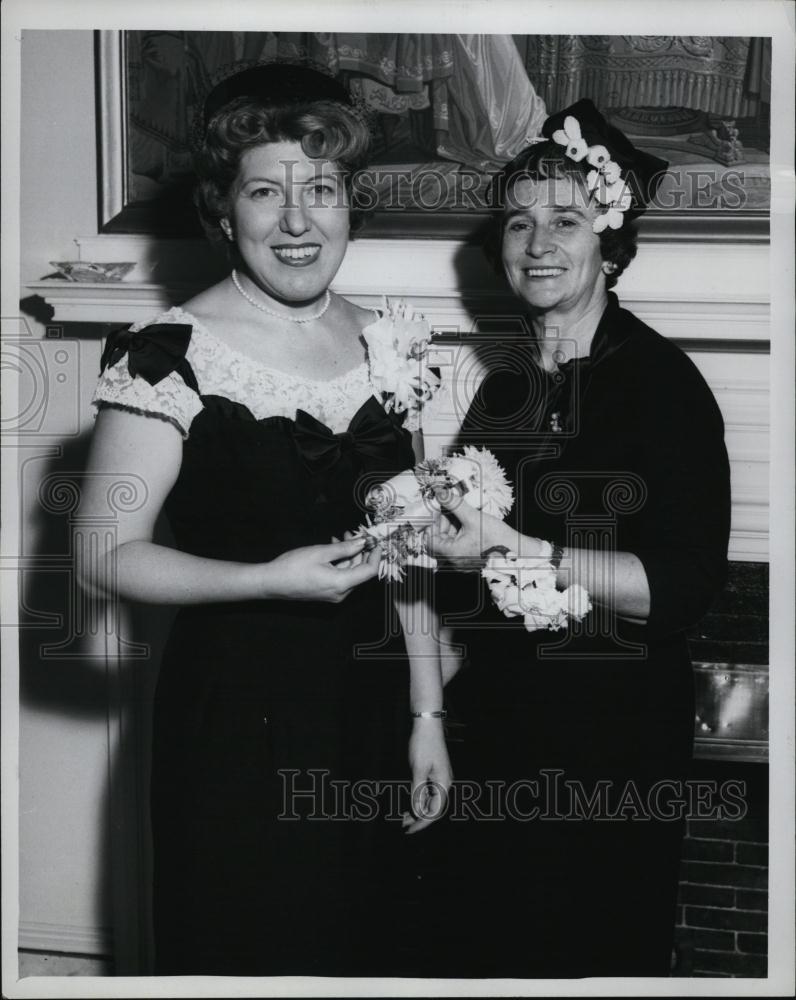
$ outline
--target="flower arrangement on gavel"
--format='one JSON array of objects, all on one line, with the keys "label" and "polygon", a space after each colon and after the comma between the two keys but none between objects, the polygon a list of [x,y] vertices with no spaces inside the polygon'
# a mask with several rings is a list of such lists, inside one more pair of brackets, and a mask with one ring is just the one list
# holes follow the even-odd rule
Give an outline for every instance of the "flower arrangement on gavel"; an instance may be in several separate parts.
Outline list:
[{"label": "flower arrangement on gavel", "polygon": [[[408,565],[436,569],[436,561],[426,550],[425,531],[441,508],[440,499],[445,493],[458,495],[471,507],[498,518],[505,518],[513,506],[513,490],[502,467],[489,450],[468,446],[461,452],[444,458],[427,460],[372,489],[366,498],[370,513],[358,532],[371,538],[381,549],[379,578],[400,581]],[[592,609],[589,595],[582,586],[573,585],[560,592],[556,586],[556,569],[550,561],[552,546],[545,541],[542,554],[533,558],[521,558],[505,549],[489,554],[482,572],[496,606],[508,617],[522,616],[528,632],[543,628],[558,630],[566,626],[570,618],[580,620]]]},{"label": "flower arrangement on gavel", "polygon": [[454,492],[472,507],[501,518],[509,512],[513,504],[513,491],[501,466],[488,450],[466,446],[461,453],[421,462],[414,469],[405,471],[370,490],[366,499],[368,510],[367,523],[359,528],[357,533],[368,536],[381,546],[380,578],[402,580],[407,565],[418,565],[436,569],[436,560],[427,553],[424,530],[432,524],[435,516],[442,510],[438,497]]}]

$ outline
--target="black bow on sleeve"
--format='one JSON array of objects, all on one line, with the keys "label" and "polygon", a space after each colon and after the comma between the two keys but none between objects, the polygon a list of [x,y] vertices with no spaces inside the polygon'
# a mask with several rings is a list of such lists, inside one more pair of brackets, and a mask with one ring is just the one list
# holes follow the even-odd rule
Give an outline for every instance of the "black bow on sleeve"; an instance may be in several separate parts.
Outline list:
[{"label": "black bow on sleeve", "polygon": [[386,414],[378,402],[372,397],[355,415],[347,431],[335,434],[324,424],[303,410],[297,409],[294,428],[294,437],[297,447],[306,466],[313,473],[328,471],[346,455],[355,454],[366,468],[391,467],[407,446],[408,433]]},{"label": "black bow on sleeve", "polygon": [[194,373],[185,357],[193,326],[187,324],[166,324],[150,325],[136,332],[129,330],[118,331],[109,335],[101,359],[101,372],[114,365],[126,354],[128,358],[128,371],[132,377],[139,375],[153,386],[174,371],[180,375],[187,386],[198,393],[199,389]]}]

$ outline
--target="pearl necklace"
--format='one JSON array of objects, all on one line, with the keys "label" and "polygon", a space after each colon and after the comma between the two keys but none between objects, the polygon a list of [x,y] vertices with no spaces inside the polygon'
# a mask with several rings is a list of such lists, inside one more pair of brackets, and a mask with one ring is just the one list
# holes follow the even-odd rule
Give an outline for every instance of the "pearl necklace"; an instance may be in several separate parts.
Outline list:
[{"label": "pearl necklace", "polygon": [[247,293],[240,283],[235,269],[233,268],[231,275],[232,280],[235,287],[240,294],[245,299],[253,306],[260,310],[277,318],[300,324],[307,323],[317,320],[324,316],[330,305],[331,301],[331,295],[328,289],[325,294],[325,302],[319,311],[314,315],[303,317],[297,317],[273,310],[263,303],[256,300]]}]

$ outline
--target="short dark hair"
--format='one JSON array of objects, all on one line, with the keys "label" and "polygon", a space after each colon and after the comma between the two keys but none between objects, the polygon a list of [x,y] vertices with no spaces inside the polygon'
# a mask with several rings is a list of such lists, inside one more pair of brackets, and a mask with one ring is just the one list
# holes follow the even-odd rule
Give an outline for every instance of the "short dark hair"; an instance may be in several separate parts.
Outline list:
[{"label": "short dark hair", "polygon": [[[250,97],[238,97],[216,112],[208,123],[201,143],[194,154],[194,166],[198,179],[193,197],[204,229],[210,240],[222,241],[220,222],[230,211],[229,196],[238,174],[242,157],[247,150],[264,144],[286,141],[299,142],[308,157],[332,160],[343,173],[347,190],[351,193],[353,174],[367,163],[370,150],[370,135],[366,124],[340,102],[323,100],[268,106]],[[351,227],[354,232],[365,218],[355,204],[351,211]]]},{"label": "short dark hair", "polygon": [[[533,144],[525,149],[499,172],[492,180],[489,199],[493,214],[483,242],[484,252],[498,272],[502,273],[501,250],[505,210],[513,184],[522,179],[543,180],[553,177],[576,176],[585,184],[588,172],[592,169],[585,159],[581,161],[571,160],[560,145],[551,141]],[[603,260],[614,264],[616,269],[606,277],[606,288],[611,289],[637,253],[638,231],[631,214],[626,212],[623,224],[619,229],[605,228],[599,235],[601,253]]]}]

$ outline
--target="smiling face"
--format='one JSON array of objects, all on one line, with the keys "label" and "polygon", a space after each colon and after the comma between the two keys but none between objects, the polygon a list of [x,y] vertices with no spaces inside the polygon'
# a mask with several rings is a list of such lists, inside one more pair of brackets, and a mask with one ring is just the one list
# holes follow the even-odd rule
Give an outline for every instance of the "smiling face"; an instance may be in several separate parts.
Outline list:
[{"label": "smiling face", "polygon": [[544,313],[554,312],[576,319],[603,301],[606,293],[599,236],[593,232],[592,225],[599,211],[590,201],[585,185],[573,173],[541,180],[518,179],[510,188],[504,217],[501,254],[504,270],[514,292],[536,311]]},{"label": "smiling face", "polygon": [[349,232],[349,206],[343,173],[330,161],[308,157],[298,142],[277,142],[255,146],[242,155],[237,180],[231,191],[228,219],[236,246],[248,275],[266,294],[279,301],[292,304],[312,302],[324,293],[338,270],[346,251]]}]

